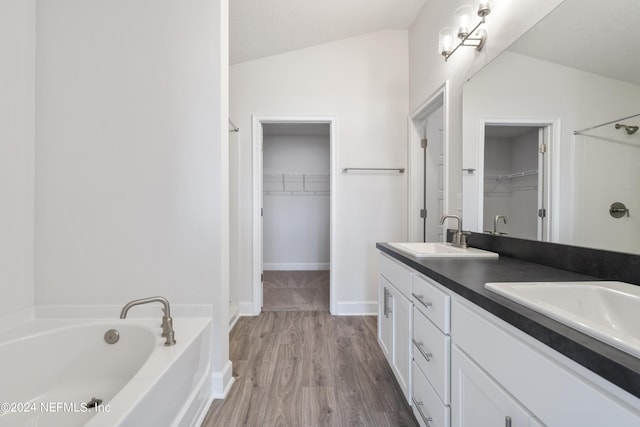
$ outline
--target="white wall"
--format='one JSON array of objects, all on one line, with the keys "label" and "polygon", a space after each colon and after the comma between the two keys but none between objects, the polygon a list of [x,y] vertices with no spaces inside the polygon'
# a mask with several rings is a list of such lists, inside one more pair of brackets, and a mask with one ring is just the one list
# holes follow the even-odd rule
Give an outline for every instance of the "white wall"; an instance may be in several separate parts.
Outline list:
[{"label": "white wall", "polygon": [[190,307],[213,316],[213,370],[219,377],[215,389],[220,393],[228,367],[228,202],[227,1],[194,0],[187,3],[150,0],[131,2],[63,0],[39,2],[37,11],[36,232],[36,304],[40,306],[72,306],[103,305],[118,308],[131,299],[161,294],[188,314]]},{"label": "white wall", "polygon": [[[263,198],[264,213],[263,222],[263,270],[317,270],[329,268],[330,199],[329,194],[330,150],[329,125],[324,125],[327,129],[326,135],[265,135],[263,142],[264,193]],[[307,174],[304,183],[302,174]]]},{"label": "white wall", "polygon": [[485,26],[488,32],[488,38],[485,46],[480,53],[471,48],[461,48],[446,63],[438,51],[438,31],[444,27],[455,24],[454,13],[458,7],[470,3],[466,0],[446,1],[427,1],[409,31],[410,110],[414,111],[441,86],[444,81],[450,81],[450,103],[448,128],[449,132],[449,206],[445,207],[445,213],[454,213],[461,210],[462,175],[461,168],[473,167],[462,163],[462,86],[468,78],[487,64],[563,0],[521,0],[516,2],[509,0],[492,0],[492,12],[487,18]]},{"label": "white wall", "polygon": [[5,0],[0,3],[0,94],[0,293],[0,317],[17,313],[33,306],[34,296],[33,261],[34,212],[34,123],[35,119],[34,88],[35,56],[35,0]]},{"label": "white wall", "polygon": [[[337,167],[406,167],[406,150],[408,103],[407,32],[394,30],[374,33],[235,65],[230,69],[231,117],[241,129],[251,129],[251,115],[328,115],[337,117]],[[336,233],[338,237],[333,255],[336,261],[332,276],[339,313],[374,313],[377,306],[376,283],[376,241],[406,240],[406,179],[404,175],[381,173],[339,174],[338,183]],[[238,164],[231,167],[237,170],[240,187],[231,191],[239,191],[243,198],[240,210],[242,234],[242,265],[252,265],[251,229],[252,155],[250,133],[241,132],[242,142],[239,148]],[[240,286],[240,299],[248,304],[252,299],[251,270],[234,271],[234,284]]]},{"label": "white wall", "polygon": [[[477,141],[478,122],[485,117],[509,119],[540,118],[560,119],[559,141],[555,141],[555,147],[551,180],[558,185],[558,190],[553,198],[554,204],[550,207],[558,216],[551,228],[556,230],[553,240],[568,244],[574,244],[611,249],[615,249],[617,237],[612,237],[598,244],[592,240],[594,227],[600,228],[609,223],[601,220],[584,225],[584,200],[578,200],[581,194],[593,193],[593,188],[586,188],[580,175],[588,174],[592,176],[599,170],[588,162],[582,163],[585,148],[596,150],[591,158],[601,157],[594,145],[574,138],[573,131],[594,125],[613,118],[626,116],[635,111],[640,94],[640,86],[603,77],[571,68],[562,66],[511,52],[506,52],[479,73],[466,85],[464,108],[465,122],[464,135],[465,141]],[[465,208],[465,217],[473,218],[473,205]],[[473,188],[473,177],[468,177],[469,188]],[[469,167],[476,167],[470,155]],[[608,216],[608,209],[597,208]],[[618,248],[633,246],[633,242]],[[630,177],[616,184],[629,181]],[[475,151],[472,143],[469,151]],[[622,220],[614,223],[620,225]]]}]

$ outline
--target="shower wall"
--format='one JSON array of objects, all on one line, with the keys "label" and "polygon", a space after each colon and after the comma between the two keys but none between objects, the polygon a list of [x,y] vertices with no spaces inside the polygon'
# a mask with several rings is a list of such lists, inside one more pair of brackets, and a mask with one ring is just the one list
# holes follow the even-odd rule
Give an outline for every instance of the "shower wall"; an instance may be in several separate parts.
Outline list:
[{"label": "shower wall", "polygon": [[[575,220],[576,244],[583,246],[591,246],[623,252],[636,253],[640,252],[640,134],[628,135],[623,130],[616,130],[613,125],[594,130],[585,135],[576,137],[576,182],[575,202],[577,214]],[[629,214],[619,218],[612,217],[608,211],[613,202],[622,202],[629,210]]]}]

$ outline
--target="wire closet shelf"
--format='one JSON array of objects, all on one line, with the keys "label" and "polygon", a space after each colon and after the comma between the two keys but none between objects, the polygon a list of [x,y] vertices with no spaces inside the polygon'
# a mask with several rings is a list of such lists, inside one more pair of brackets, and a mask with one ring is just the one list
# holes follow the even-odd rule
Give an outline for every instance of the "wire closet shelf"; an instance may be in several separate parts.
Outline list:
[{"label": "wire closet shelf", "polygon": [[330,173],[312,173],[290,172],[268,172],[263,174],[263,195],[270,195],[307,196],[330,195]]}]

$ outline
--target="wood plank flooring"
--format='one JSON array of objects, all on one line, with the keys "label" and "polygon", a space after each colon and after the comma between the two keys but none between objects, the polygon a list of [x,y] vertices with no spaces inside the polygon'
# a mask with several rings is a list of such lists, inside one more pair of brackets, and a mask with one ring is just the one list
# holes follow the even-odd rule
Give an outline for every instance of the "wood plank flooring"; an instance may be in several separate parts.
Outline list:
[{"label": "wood plank flooring", "polygon": [[260,316],[240,318],[230,334],[230,357],[233,363],[235,383],[226,399],[214,401],[201,427],[234,426],[287,426],[291,427],[324,426],[418,426],[377,343],[376,336],[377,318],[373,316],[331,316],[328,312],[307,311],[303,312],[263,312]]},{"label": "wood plank flooring", "polygon": [[329,270],[314,270],[312,271],[264,271],[263,286],[263,311],[329,311],[329,296],[330,290],[329,277]]}]

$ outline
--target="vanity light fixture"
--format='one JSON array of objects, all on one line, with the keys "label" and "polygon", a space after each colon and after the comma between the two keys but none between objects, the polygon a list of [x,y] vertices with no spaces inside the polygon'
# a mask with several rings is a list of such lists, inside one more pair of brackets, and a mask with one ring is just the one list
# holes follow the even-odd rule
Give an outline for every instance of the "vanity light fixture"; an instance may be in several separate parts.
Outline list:
[{"label": "vanity light fixture", "polygon": [[[487,35],[486,30],[478,28],[485,22],[485,18],[491,11],[490,1],[486,0],[476,0],[473,6],[469,5],[465,5],[458,8],[455,13],[457,28],[451,27],[446,27],[439,32],[439,52],[447,61],[452,54],[461,46],[469,46],[481,50],[484,45]],[[472,28],[474,14],[480,17],[480,21]],[[458,45],[455,44],[459,40]]]}]

